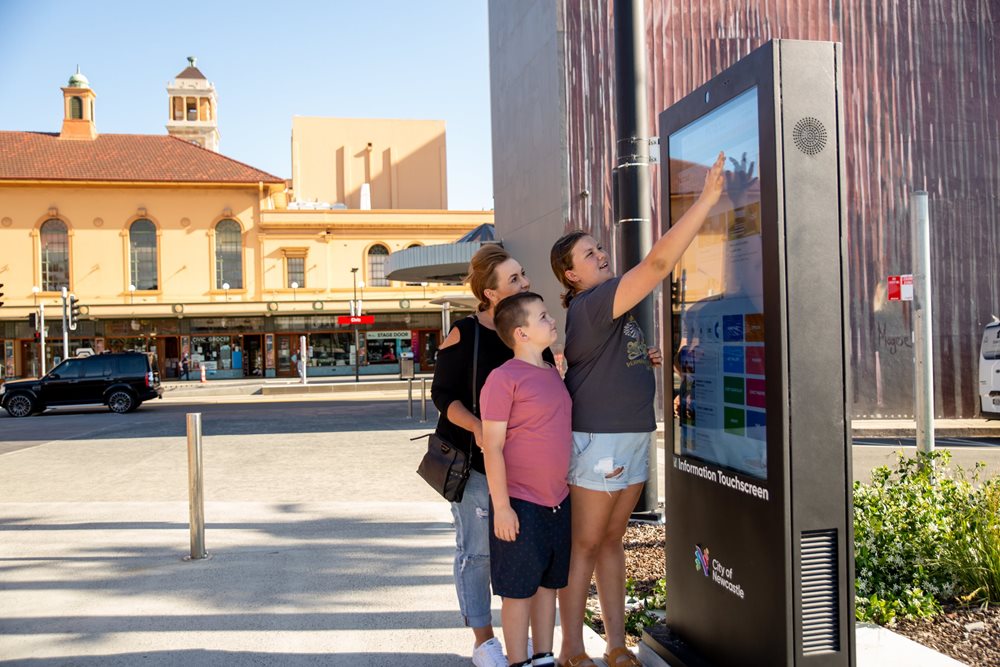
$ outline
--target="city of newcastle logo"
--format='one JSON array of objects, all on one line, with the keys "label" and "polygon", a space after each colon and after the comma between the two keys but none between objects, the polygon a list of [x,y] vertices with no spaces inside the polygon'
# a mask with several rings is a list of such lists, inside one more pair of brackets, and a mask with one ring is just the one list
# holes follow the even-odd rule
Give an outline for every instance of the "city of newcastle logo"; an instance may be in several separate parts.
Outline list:
[{"label": "city of newcastle logo", "polygon": [[701,571],[707,577],[709,576],[710,562],[710,553],[708,547],[701,547],[701,545],[695,545],[695,567],[696,571]]},{"label": "city of newcastle logo", "polygon": [[728,567],[717,559],[711,559],[709,549],[701,545],[695,545],[695,569],[729,592],[742,600],[746,595],[741,585],[733,581],[734,571],[732,567]]}]

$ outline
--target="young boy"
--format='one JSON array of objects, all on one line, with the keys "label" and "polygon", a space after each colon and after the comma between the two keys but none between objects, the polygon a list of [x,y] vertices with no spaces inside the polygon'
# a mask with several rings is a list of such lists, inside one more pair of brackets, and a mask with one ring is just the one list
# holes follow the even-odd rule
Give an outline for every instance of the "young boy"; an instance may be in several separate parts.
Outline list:
[{"label": "young boy", "polygon": [[[489,515],[491,579],[494,593],[502,597],[502,625],[510,666],[555,665],[552,649],[555,614],[556,590],[567,584],[571,541],[569,489],[567,479],[571,450],[571,399],[558,371],[541,357],[544,350],[556,341],[556,322],[548,313],[540,296],[524,291],[502,300],[495,309],[494,322],[499,338],[514,350],[514,357],[490,373],[482,391],[480,404],[483,423],[483,453],[491,499]],[[529,622],[535,654],[527,656]]]}]

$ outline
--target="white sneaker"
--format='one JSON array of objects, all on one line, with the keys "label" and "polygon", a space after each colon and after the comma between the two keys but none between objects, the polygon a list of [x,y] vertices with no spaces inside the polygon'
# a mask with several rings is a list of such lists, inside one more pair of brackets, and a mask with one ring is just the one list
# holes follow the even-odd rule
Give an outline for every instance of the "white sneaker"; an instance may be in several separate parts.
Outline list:
[{"label": "white sneaker", "polygon": [[474,648],[472,657],[473,663],[476,667],[508,667],[508,662],[504,654],[502,645],[497,637],[493,637]]}]

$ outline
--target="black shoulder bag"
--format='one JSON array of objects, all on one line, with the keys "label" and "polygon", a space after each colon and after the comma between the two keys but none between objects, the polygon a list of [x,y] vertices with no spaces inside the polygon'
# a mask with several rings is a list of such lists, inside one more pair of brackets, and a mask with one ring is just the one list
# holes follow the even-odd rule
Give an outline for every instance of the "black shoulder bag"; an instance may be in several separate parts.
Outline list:
[{"label": "black shoulder bag", "polygon": [[[436,491],[449,502],[461,502],[470,473],[471,457],[471,447],[475,446],[474,434],[470,434],[470,451],[467,453],[448,442],[435,433],[420,437],[413,440],[429,437],[428,448],[422,459],[416,472]],[[474,316],[475,324],[472,384],[472,411],[475,416],[478,412],[477,379],[479,328],[478,318]]]}]

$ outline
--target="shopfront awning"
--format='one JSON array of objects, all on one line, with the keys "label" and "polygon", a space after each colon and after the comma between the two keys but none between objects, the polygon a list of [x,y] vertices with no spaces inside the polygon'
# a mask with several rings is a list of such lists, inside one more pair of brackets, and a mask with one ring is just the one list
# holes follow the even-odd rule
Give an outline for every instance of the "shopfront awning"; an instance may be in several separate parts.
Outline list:
[{"label": "shopfront awning", "polygon": [[453,308],[460,309],[475,310],[479,303],[477,298],[470,294],[454,294],[452,295],[447,295],[436,298],[430,301],[431,304],[443,306],[447,305]]}]

